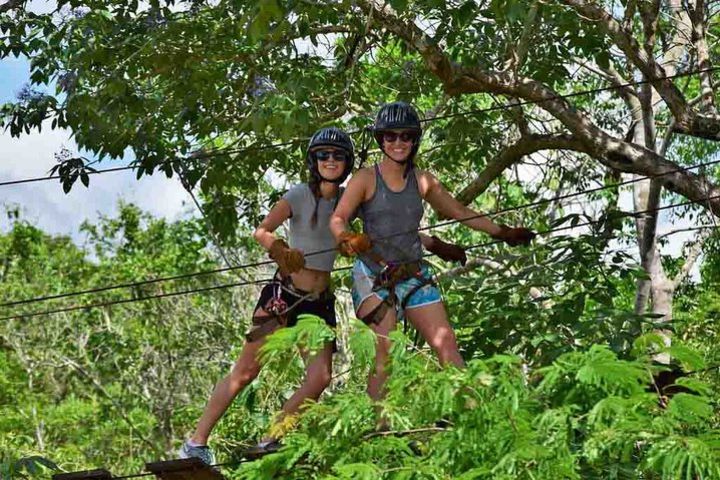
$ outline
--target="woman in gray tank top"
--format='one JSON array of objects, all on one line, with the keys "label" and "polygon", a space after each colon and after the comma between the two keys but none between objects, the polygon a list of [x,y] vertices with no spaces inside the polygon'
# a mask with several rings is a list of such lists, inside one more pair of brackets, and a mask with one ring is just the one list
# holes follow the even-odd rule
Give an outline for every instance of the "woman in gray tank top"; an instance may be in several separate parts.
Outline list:
[{"label": "woman in gray tank top", "polygon": [[[333,294],[329,289],[331,272],[336,255],[335,241],[328,227],[329,219],[340,195],[340,184],[347,178],[353,167],[353,145],[349,135],[333,127],[320,129],[311,139],[307,151],[307,161],[311,176],[309,184],[294,185],[272,209],[255,231],[254,238],[268,251],[270,256],[279,265],[275,280],[263,288],[255,310],[252,327],[246,336],[247,341],[230,374],[218,383],[210,398],[191,438],[185,441],[179,452],[181,458],[196,457],[209,464],[215,462],[207,443],[211,431],[234,399],[259,373],[261,366],[258,360],[258,353],[267,335],[279,328],[296,325],[299,314],[313,314],[323,319],[333,329],[336,323]],[[284,405],[276,425],[288,424],[287,417],[296,415],[306,399],[317,399],[330,382],[333,343],[329,343],[313,358],[308,360],[305,381]],[[248,453],[261,454],[276,450],[279,445],[273,431]],[[289,221],[289,244],[275,236],[273,232],[285,221]]]},{"label": "woman in gray tank top", "polygon": [[[380,163],[355,173],[331,219],[330,227],[337,240],[342,255],[358,255],[353,268],[353,300],[357,316],[370,325],[377,334],[376,367],[368,382],[368,392],[373,399],[381,399],[386,378],[385,364],[389,356],[389,334],[396,326],[398,315],[405,315],[436,353],[443,364],[464,365],[438,289],[432,281],[428,266],[422,262],[421,244],[444,259],[464,259],[464,252],[451,249],[434,237],[424,237],[417,233],[423,213],[423,199],[442,215],[459,220],[470,228],[484,232],[511,245],[528,244],[535,234],[524,228],[513,228],[496,224],[455,200],[430,172],[414,169],[414,158],[418,150],[422,131],[418,115],[411,106],[403,102],[395,102],[382,107],[377,116],[373,130],[376,139],[384,155]],[[348,222],[356,209],[362,219],[365,233],[358,234],[347,231]]]}]

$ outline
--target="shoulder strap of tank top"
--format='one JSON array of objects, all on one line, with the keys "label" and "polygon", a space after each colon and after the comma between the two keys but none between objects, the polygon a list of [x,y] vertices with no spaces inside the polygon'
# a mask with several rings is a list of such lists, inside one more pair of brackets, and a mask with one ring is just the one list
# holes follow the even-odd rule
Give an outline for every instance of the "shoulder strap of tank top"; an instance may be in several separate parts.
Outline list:
[{"label": "shoulder strap of tank top", "polygon": [[417,190],[419,191],[419,186],[418,182],[417,177],[418,174],[416,169],[414,167],[411,171],[411,175],[409,175],[410,179],[409,181],[413,181],[412,182]]},{"label": "shoulder strap of tank top", "polygon": [[375,163],[375,168],[376,186],[375,184],[376,192],[381,185],[383,189],[388,190],[388,188],[381,174],[380,169],[379,163]]},{"label": "shoulder strap of tank top", "polygon": [[420,194],[419,183],[417,177],[417,169],[413,168],[406,182],[406,190],[409,188],[413,189],[416,195],[422,199],[422,197]]}]

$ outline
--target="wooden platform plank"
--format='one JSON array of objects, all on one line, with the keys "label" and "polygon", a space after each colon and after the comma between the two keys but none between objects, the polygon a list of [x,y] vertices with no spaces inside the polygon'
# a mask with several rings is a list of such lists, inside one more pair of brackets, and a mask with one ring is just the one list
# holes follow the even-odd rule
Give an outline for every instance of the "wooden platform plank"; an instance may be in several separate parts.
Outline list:
[{"label": "wooden platform plank", "polygon": [[112,475],[107,469],[96,469],[94,470],[90,470],[74,472],[53,474],[52,477],[53,480],[112,480]]},{"label": "wooden platform plank", "polygon": [[154,474],[161,480],[224,480],[223,475],[216,469],[209,466],[197,458],[189,458],[187,459],[178,459],[166,461],[154,462],[146,464],[146,469]]}]

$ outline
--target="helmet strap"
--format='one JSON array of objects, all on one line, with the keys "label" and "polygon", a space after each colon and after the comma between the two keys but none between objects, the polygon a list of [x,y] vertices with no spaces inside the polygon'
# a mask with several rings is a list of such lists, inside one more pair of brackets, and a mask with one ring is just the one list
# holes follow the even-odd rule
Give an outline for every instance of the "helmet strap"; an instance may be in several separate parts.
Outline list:
[{"label": "helmet strap", "polygon": [[385,150],[381,148],[381,149],[385,155],[386,156],[392,161],[397,164],[406,164],[410,159],[410,155],[403,160],[396,160],[386,152],[385,151]]},{"label": "helmet strap", "polygon": [[327,179],[318,174],[318,177],[323,181],[329,183],[338,184],[338,185],[342,183],[345,180],[340,178],[333,180]]}]

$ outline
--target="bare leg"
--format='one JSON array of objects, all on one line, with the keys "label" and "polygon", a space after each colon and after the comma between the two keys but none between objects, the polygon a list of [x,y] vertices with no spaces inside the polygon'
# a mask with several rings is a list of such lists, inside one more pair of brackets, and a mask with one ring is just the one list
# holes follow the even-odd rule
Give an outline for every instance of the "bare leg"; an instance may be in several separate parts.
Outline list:
[{"label": "bare leg", "polygon": [[464,367],[464,362],[459,352],[455,335],[453,329],[449,323],[444,304],[441,302],[431,304],[407,309],[406,308],[405,313],[407,317],[427,342],[432,349],[437,353],[440,363],[444,365],[450,363],[459,367]]},{"label": "bare leg", "polygon": [[[212,430],[239,392],[257,377],[261,367],[257,357],[258,351],[265,341],[264,338],[256,341],[246,343],[230,374],[218,382],[210,398],[191,438],[193,442],[202,445],[206,445]],[[255,315],[259,316],[267,314],[262,310],[258,310]]]},{"label": "bare leg", "polygon": [[283,412],[283,417],[297,413],[306,399],[310,399],[317,400],[322,393],[328,386],[332,378],[332,359],[333,347],[332,343],[329,343],[311,359],[306,369],[306,377],[304,382],[285,403],[282,408]]},{"label": "bare leg", "polygon": [[[389,356],[390,346],[389,333],[394,330],[397,322],[395,310],[388,307],[387,312],[379,324],[370,324],[370,328],[377,334],[376,351],[375,368],[371,370],[368,381],[367,393],[374,400],[380,400],[384,395],[384,385],[387,378],[386,365]],[[382,301],[378,296],[373,296],[366,299],[361,305],[357,313],[357,317],[363,317],[379,305]]]}]

